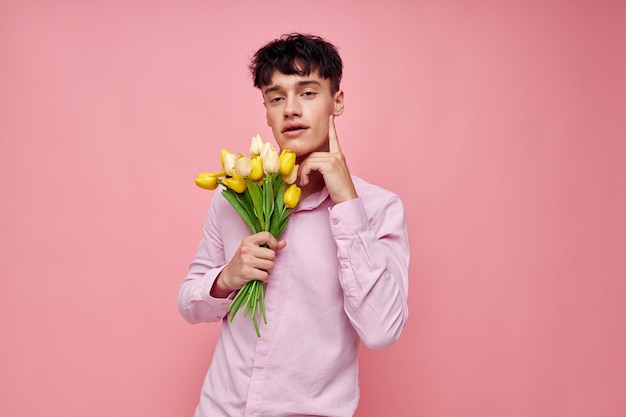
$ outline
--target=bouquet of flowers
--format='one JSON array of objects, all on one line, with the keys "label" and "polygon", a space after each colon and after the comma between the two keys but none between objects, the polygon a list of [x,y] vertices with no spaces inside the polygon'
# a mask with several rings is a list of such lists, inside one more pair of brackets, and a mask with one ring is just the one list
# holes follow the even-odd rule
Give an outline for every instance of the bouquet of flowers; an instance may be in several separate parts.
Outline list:
[{"label": "bouquet of flowers", "polygon": [[[253,233],[268,231],[276,238],[281,235],[288,223],[289,215],[299,202],[301,191],[295,183],[298,167],[295,153],[285,148],[280,155],[270,142],[263,142],[261,136],[257,134],[252,139],[249,158],[242,153],[236,155],[225,149],[221,151],[220,157],[223,170],[215,173],[207,172],[198,174],[195,180],[196,185],[203,189],[214,190],[219,184],[224,186],[222,194],[238,213]],[[264,301],[264,283],[258,280],[251,280],[240,289],[228,308],[231,323],[239,309],[243,307],[244,317],[250,312],[258,338],[260,334],[257,318],[262,317],[265,324],[267,324]]]}]

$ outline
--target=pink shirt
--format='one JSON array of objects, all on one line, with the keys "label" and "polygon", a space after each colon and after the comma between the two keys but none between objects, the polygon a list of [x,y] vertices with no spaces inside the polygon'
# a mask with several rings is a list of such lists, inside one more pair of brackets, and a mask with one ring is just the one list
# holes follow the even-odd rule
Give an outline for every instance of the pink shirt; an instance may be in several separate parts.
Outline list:
[{"label": "pink shirt", "polygon": [[203,387],[195,417],[223,417],[352,416],[359,401],[357,354],[360,339],[371,348],[383,348],[398,339],[408,317],[407,299],[409,251],[403,204],[397,195],[353,177],[359,199],[334,205],[326,189],[308,197],[292,212],[289,223],[281,238],[287,242],[286,248],[279,253],[267,284],[265,301],[268,324],[260,324],[261,338],[257,338],[251,318],[239,312],[232,323],[226,315],[230,299],[216,299],[209,295],[212,284],[223,267],[237,250],[243,238],[251,233],[230,204],[218,192],[213,198],[198,249],[179,291],[179,310],[188,322],[222,322],[222,330]]}]

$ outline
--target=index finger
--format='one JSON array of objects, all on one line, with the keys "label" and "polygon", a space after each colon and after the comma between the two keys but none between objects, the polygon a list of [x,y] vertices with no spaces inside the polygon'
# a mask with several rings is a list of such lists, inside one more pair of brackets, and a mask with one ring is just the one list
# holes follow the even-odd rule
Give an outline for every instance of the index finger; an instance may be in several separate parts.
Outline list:
[{"label": "index finger", "polygon": [[332,153],[341,153],[341,150],[338,139],[334,123],[334,115],[330,115],[329,118],[329,152]]},{"label": "index finger", "polygon": [[249,235],[248,238],[253,245],[258,246],[265,246],[273,250],[277,243],[277,239],[273,237],[270,233],[266,231],[262,231],[252,235]]}]

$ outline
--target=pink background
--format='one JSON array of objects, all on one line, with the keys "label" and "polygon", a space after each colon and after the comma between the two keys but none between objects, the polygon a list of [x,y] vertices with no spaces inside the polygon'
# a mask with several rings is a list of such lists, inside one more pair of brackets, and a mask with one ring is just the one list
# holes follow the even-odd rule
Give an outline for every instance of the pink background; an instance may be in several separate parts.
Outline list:
[{"label": "pink background", "polygon": [[282,33],[295,30],[321,34],[339,46],[345,61],[346,113],[337,120],[339,136],[353,172],[400,194],[406,205],[412,254],[409,322],[400,342],[385,350],[361,350],[362,401],[357,417],[406,416],[451,417],[626,416],[626,121],[626,10],[620,1],[318,1],[314,2],[270,1],[227,2],[165,1],[2,1],[0,7],[0,279],[0,416],[38,416],[192,416],[220,326],[188,324],[177,314],[176,293],[198,241],[211,193],[195,188],[194,174],[219,167],[218,149],[245,150],[255,132],[270,140],[259,93],[251,86],[246,67],[253,50]]}]

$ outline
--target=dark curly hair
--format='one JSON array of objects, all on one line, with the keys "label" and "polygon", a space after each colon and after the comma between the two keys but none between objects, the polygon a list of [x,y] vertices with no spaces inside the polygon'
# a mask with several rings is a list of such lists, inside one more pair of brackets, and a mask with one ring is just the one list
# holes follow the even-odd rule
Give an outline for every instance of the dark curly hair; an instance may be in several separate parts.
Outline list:
[{"label": "dark curly hair", "polygon": [[331,95],[339,91],[343,67],[343,63],[335,46],[322,38],[318,36],[296,33],[283,35],[279,38],[268,43],[257,51],[254,55],[249,66],[253,80],[254,86],[260,89],[270,84],[272,76],[275,71],[289,75],[295,74],[300,75],[308,75],[312,72],[317,72],[321,78],[330,79]]}]

